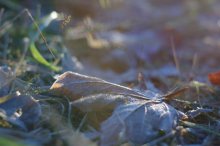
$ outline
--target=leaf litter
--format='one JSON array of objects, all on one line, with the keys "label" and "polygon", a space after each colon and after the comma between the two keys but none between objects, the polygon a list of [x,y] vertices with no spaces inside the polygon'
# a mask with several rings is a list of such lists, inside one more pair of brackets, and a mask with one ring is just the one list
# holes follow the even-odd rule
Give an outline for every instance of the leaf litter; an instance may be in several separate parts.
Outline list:
[{"label": "leaf litter", "polygon": [[120,136],[125,136],[123,138],[136,144],[143,144],[152,140],[159,136],[159,132],[162,131],[165,133],[171,132],[173,128],[177,125],[177,119],[180,119],[182,117],[186,118],[187,116],[182,113],[171,106],[165,103],[158,97],[149,97],[134,90],[96,78],[86,76],[71,72],[65,72],[64,74],[60,75],[53,85],[51,87],[51,92],[60,95],[60,94],[65,95],[69,97],[71,101],[73,106],[78,108],[84,112],[104,112],[109,109],[114,111],[111,117],[100,123],[101,125],[101,145],[105,146],[110,145],[117,145],[121,141]]},{"label": "leaf litter", "polygon": [[177,119],[181,118],[180,113],[172,107],[163,102],[148,101],[150,102],[144,103],[136,102],[128,104],[121,106],[115,110],[112,116],[102,123],[101,128],[101,145],[105,146],[112,145],[116,145],[120,143],[118,142],[123,142],[123,140],[127,140],[135,144],[140,144],[138,145],[144,144],[153,140],[159,137],[161,133],[167,134],[171,132],[175,128],[177,124]]},{"label": "leaf litter", "polygon": [[[59,36],[60,32],[58,28],[60,19],[63,15],[53,12],[48,15],[44,13],[40,15],[37,9],[35,21],[29,11],[25,9],[15,17],[11,19],[12,15],[18,12],[17,8],[21,5],[27,5],[23,2],[15,2],[7,3],[0,0],[0,4],[6,10],[1,10],[0,17],[1,24],[0,29],[0,62],[1,66],[0,71],[0,109],[0,134],[5,136],[0,141],[6,145],[61,145],[107,145],[111,146],[118,145],[189,145],[193,144],[202,145],[219,145],[219,98],[218,63],[219,29],[219,4],[218,0],[195,2],[197,1],[182,1],[177,3],[172,0],[160,1],[153,1],[139,0],[135,3],[130,0],[126,1],[92,0],[88,7],[88,2],[75,0],[71,2],[57,0],[50,6],[65,13],[72,18],[68,25],[62,28],[63,37]],[[19,143],[9,143],[8,139]],[[29,18],[22,17],[26,12]],[[36,3],[31,1],[30,5],[38,5]],[[53,77],[61,74],[57,80]],[[141,71],[141,76],[137,77]]]}]

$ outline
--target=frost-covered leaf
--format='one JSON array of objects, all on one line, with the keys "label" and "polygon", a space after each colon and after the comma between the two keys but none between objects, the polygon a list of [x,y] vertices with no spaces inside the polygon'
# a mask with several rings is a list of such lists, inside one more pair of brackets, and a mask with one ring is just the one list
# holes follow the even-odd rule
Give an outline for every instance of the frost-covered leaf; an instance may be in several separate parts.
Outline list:
[{"label": "frost-covered leaf", "polygon": [[92,77],[87,76],[72,72],[65,72],[64,74],[60,75],[58,79],[55,82],[50,89],[55,93],[62,95],[69,96],[71,99],[73,101],[82,97],[88,96],[91,95],[104,93],[105,94],[119,95],[130,96],[140,99],[148,99],[144,97],[144,95],[129,88],[112,83],[106,81],[98,78]]},{"label": "frost-covered leaf", "polygon": [[[108,117],[116,107],[123,104],[138,100],[143,101],[148,100],[145,96],[138,92],[126,87],[115,84],[102,80],[98,78],[92,77],[87,76],[72,72],[67,72],[63,74],[62,74],[52,86],[51,89],[54,93],[60,94],[69,97],[73,106],[78,108],[79,109],[84,112],[89,112],[93,115],[91,116],[90,114],[90,124],[92,123],[97,126],[98,128],[100,123]],[[98,117],[96,121],[97,122],[91,122]]]},{"label": "frost-covered leaf", "polygon": [[[12,95],[8,100],[3,103],[0,104],[0,109],[4,110],[6,114],[6,115],[12,123],[13,121],[16,123],[21,124],[20,126],[22,127],[27,126],[27,127],[33,124],[38,121],[41,114],[41,109],[39,104],[33,97],[25,95]],[[20,111],[21,109],[21,114],[17,113],[19,109]],[[21,121],[22,123],[18,122]]]},{"label": "frost-covered leaf", "polygon": [[102,123],[101,128],[101,146],[113,146],[117,145],[121,142],[126,141],[130,141],[136,144],[143,144],[147,142],[151,141],[160,136],[161,131],[167,133],[171,132],[176,125],[177,119],[181,117],[180,112],[174,109],[174,108],[163,102],[149,101],[151,102],[136,102],[125,105],[119,106],[114,112],[107,120]]}]

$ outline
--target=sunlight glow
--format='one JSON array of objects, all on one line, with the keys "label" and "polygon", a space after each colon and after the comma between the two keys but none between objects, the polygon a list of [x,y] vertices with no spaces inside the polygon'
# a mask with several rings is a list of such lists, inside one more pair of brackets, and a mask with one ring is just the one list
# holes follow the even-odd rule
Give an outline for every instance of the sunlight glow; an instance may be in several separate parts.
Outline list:
[{"label": "sunlight glow", "polygon": [[52,19],[56,19],[58,17],[58,13],[54,11],[50,14]]}]

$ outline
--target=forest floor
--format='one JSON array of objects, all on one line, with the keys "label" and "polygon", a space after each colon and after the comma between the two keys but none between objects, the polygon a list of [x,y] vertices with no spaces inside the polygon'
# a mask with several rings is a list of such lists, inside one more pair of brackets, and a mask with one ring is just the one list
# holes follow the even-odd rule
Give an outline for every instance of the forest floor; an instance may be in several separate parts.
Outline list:
[{"label": "forest floor", "polygon": [[15,146],[93,146],[97,145],[106,146],[154,146],[183,145],[214,146],[220,145],[220,68],[219,64],[220,52],[220,2],[216,0],[202,0],[198,1],[188,0],[174,1],[176,0],[139,0],[135,1],[129,0],[92,0],[88,2],[79,0],[67,1],[69,0],[41,1],[37,2],[30,0],[20,2],[16,0],[6,1],[0,0],[0,145]]}]

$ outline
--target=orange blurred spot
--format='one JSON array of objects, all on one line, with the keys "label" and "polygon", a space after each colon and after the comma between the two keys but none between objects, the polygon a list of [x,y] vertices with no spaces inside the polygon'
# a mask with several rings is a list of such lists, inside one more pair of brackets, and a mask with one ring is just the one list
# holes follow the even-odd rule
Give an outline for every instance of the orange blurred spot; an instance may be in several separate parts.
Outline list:
[{"label": "orange blurred spot", "polygon": [[220,85],[220,71],[216,72],[208,74],[208,78],[210,82],[214,85]]}]

